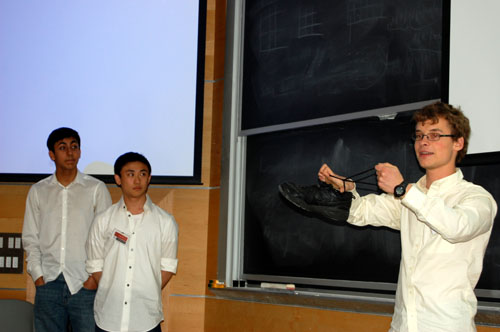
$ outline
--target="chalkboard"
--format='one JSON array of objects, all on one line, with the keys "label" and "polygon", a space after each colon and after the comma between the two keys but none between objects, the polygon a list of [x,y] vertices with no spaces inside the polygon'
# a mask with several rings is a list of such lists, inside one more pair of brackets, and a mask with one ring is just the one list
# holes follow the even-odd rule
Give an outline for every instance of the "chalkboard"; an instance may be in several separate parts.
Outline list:
[{"label": "chalkboard", "polygon": [[[382,227],[357,227],[344,223],[329,222],[303,213],[286,202],[278,193],[278,184],[289,181],[302,185],[311,185],[317,183],[317,173],[322,163],[327,163],[339,174],[348,176],[369,168],[380,162],[389,162],[397,165],[406,179],[412,182],[416,181],[425,173],[419,167],[410,138],[414,128],[408,113],[401,113],[393,120],[380,120],[376,118],[369,118],[306,128],[249,136],[247,140],[247,161],[245,207],[243,272],[247,279],[273,277],[302,278],[311,279],[310,283],[314,285],[316,279],[345,280],[360,282],[397,283],[401,249],[399,232]],[[498,215],[486,254],[483,273],[477,288],[500,291],[500,229]],[[483,186],[500,202],[500,179],[498,175],[499,163],[490,165],[472,165],[460,167],[467,179]],[[377,191],[368,185],[359,185],[361,195]],[[362,180],[375,183],[375,177]]]},{"label": "chalkboard", "polygon": [[446,41],[449,34],[449,27],[443,17],[449,17],[449,0],[388,0],[376,1],[344,0],[246,0],[245,16],[242,113],[242,130],[382,108],[447,97],[447,76],[449,45]]}]

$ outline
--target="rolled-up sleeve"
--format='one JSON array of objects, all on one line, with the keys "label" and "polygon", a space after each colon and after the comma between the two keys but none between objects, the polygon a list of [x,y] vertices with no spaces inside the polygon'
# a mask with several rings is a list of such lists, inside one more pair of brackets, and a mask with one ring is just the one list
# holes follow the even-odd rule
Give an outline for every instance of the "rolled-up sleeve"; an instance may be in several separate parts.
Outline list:
[{"label": "rolled-up sleeve", "polygon": [[178,226],[173,216],[168,215],[164,223],[164,227],[162,227],[162,242],[161,265],[161,270],[176,273],[178,261],[177,258],[178,231]]},{"label": "rolled-up sleeve", "polygon": [[86,263],[86,271],[90,274],[95,272],[99,272],[103,270],[104,260],[104,246],[105,242],[104,237],[104,217],[102,214],[95,217],[90,230],[86,245],[87,258]]}]

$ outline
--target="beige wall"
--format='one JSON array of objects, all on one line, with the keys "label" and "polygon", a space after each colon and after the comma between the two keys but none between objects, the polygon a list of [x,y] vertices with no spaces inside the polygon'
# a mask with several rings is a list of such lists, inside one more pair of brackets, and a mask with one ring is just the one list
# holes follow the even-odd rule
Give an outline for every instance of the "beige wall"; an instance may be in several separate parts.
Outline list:
[{"label": "beige wall", "polygon": [[[221,0],[209,0],[207,7],[207,32],[205,76],[202,173],[202,186],[151,186],[149,193],[154,202],[174,215],[179,225],[179,263],[177,275],[173,277],[163,294],[166,321],[162,325],[163,331],[202,332],[242,332],[246,331],[259,332],[321,331],[386,332],[391,321],[389,316],[361,314],[347,312],[217,299],[207,288],[208,280],[216,279],[220,182],[221,119],[222,112],[225,23],[226,2]],[[25,200],[30,184],[0,184],[0,232],[21,232]],[[21,275],[0,275],[0,298],[33,299],[34,292],[31,280],[26,273]],[[109,186],[114,202],[120,197],[120,191],[115,186]],[[480,332],[500,331],[500,329],[479,327]]]}]

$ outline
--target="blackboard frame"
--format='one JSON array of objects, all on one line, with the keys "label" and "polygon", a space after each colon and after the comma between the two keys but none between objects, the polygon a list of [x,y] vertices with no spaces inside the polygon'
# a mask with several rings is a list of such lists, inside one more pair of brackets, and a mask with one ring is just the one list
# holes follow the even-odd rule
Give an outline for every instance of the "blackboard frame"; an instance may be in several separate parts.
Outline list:
[{"label": "blackboard frame", "polygon": [[[226,281],[227,285],[237,284],[241,284],[237,279],[244,279],[257,282],[262,279],[259,274],[247,275],[242,272],[243,251],[241,237],[243,235],[244,219],[242,215],[245,211],[244,193],[247,185],[244,180],[246,171],[247,155],[247,143],[251,136],[266,133],[266,130],[259,132],[250,132],[242,131],[239,122],[239,118],[241,110],[241,86],[244,80],[241,69],[244,56],[243,43],[244,1],[238,1],[228,5],[229,20],[227,24],[235,27],[228,35],[228,51],[226,55],[226,79],[234,82],[231,88],[226,89],[225,98],[225,107],[232,110],[224,114],[224,121],[225,127],[223,133],[227,140],[222,140],[228,144],[223,144],[223,162],[221,186],[221,227],[220,235],[223,240],[218,244],[225,249],[220,251],[219,278]],[[322,279],[315,279],[315,283],[306,284],[313,288],[331,287],[324,284]],[[395,284],[390,284],[377,285],[379,290],[391,292]],[[446,83],[443,87],[443,94],[440,99],[446,102],[448,98],[448,87]],[[348,279],[345,284],[341,279],[337,288],[351,287]],[[281,276],[271,276],[270,281],[281,281],[286,280]],[[449,68],[445,65],[442,71],[447,81]],[[443,17],[443,25],[449,28],[449,17]],[[443,5],[449,13],[450,1],[443,1]],[[291,128],[270,128],[274,131],[286,130]],[[444,36],[443,41],[445,45],[449,43],[448,36]],[[298,284],[305,280],[295,278]],[[363,290],[364,285],[359,285],[358,290]],[[487,154],[486,159],[491,159],[491,154]],[[340,120],[333,118],[331,122],[337,122]],[[473,156],[468,156],[464,162]],[[341,119],[342,121],[351,119]]]},{"label": "blackboard frame", "polygon": [[[395,293],[399,264],[399,233],[384,228],[364,227],[360,228],[343,223],[331,223],[302,212],[286,202],[278,193],[277,186],[280,182],[290,181],[302,185],[314,184],[317,170],[322,162],[335,163],[335,170],[342,174],[354,174],[366,166],[377,162],[388,161],[398,166],[406,179],[414,182],[425,173],[419,167],[413,152],[413,145],[409,138],[414,126],[409,120],[412,112],[398,115],[395,120],[362,119],[297,130],[263,134],[247,137],[247,144],[244,229],[243,236],[243,267],[241,277],[251,284],[264,282],[294,283],[300,287],[325,288],[332,290],[351,290],[362,292],[391,294]],[[468,155],[459,166],[466,179],[482,186],[500,202],[500,179],[495,176],[500,163],[500,152]],[[497,269],[500,244],[500,216],[497,217],[485,257],[483,271],[475,293],[481,301],[500,301],[500,283],[495,276],[500,273]],[[357,266],[346,274],[338,273],[313,262],[317,256],[322,256],[322,263],[333,262],[341,270]],[[388,272],[382,276],[371,273],[376,267]],[[363,153],[369,139],[371,151]],[[371,188],[359,190],[362,195],[370,192]],[[365,261],[359,257],[364,251],[368,256]],[[326,270],[327,276],[317,275]],[[332,142],[331,150],[325,142]],[[330,239],[339,245],[328,243]],[[290,158],[281,158],[284,154]],[[338,253],[338,258],[332,252]]]},{"label": "blackboard frame", "polygon": [[[379,115],[390,115],[420,108],[436,100],[448,101],[450,33],[450,0],[428,1],[424,6],[418,2],[403,0],[378,4],[375,8],[351,1],[324,2],[320,0],[305,3],[301,0],[253,1],[244,1],[244,53],[242,67],[240,135],[249,135]],[[381,70],[375,70],[379,63]]]}]

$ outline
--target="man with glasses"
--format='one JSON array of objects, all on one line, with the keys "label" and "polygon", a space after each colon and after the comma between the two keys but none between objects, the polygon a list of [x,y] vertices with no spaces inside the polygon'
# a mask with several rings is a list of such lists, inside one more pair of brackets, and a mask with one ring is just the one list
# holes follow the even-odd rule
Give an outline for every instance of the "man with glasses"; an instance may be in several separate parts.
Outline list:
[{"label": "man with glasses", "polygon": [[378,186],[386,193],[380,195],[372,194],[360,197],[353,182],[344,181],[344,177],[337,175],[325,164],[319,169],[318,178],[340,192],[351,192],[353,197],[346,221],[357,226],[384,226],[399,230],[401,234],[402,256],[396,294],[396,302],[390,332],[476,331],[474,321],[477,305],[474,289],[481,273],[484,254],[488,243],[497,209],[494,199],[485,189],[463,179],[463,173],[455,166],[466,154],[470,132],[469,121],[460,110],[441,102],[437,102],[417,111],[414,116],[416,124],[414,136],[414,147],[419,164],[427,173],[415,183],[406,182],[397,166],[387,163],[380,163],[375,166]]}]

